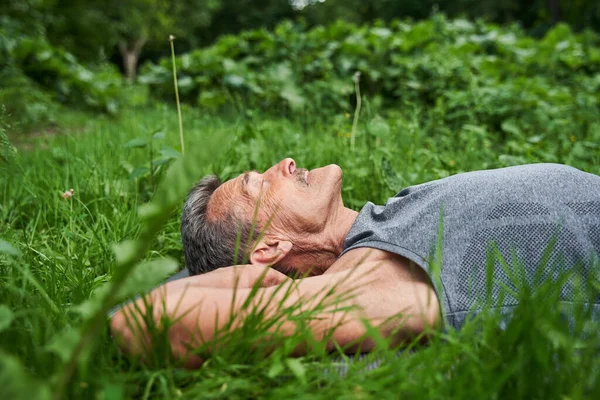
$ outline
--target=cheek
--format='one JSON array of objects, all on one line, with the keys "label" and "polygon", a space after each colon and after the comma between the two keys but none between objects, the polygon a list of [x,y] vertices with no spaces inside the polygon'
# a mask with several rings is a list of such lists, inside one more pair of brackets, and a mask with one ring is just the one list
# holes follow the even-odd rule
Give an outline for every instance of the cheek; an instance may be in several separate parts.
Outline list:
[{"label": "cheek", "polygon": [[320,206],[316,204],[307,202],[305,203],[296,203],[294,208],[286,210],[286,216],[287,220],[296,224],[296,229],[303,233],[313,233],[318,232],[322,229],[322,224],[325,219]]},{"label": "cheek", "polygon": [[297,199],[278,200],[266,195],[261,208],[261,217],[265,224],[272,217],[271,225],[274,229],[290,234],[297,232],[302,233],[309,233],[315,231],[315,219],[311,212],[310,204],[301,201]]},{"label": "cheek", "polygon": [[[259,218],[264,227],[270,219],[272,225],[274,221],[281,219],[281,214],[286,212],[285,208],[282,201],[278,200],[276,197],[271,195],[268,192],[263,194],[260,200],[259,209]],[[253,211],[254,214],[254,208]]]}]

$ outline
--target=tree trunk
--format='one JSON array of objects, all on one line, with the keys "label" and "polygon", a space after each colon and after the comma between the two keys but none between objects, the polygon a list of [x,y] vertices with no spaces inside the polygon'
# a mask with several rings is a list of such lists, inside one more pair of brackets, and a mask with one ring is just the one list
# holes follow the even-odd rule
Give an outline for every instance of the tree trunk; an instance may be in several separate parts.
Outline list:
[{"label": "tree trunk", "polygon": [[139,57],[142,49],[147,39],[143,37],[133,40],[127,42],[123,41],[119,43],[119,48],[123,61],[123,65],[126,78],[131,83],[135,82]]},{"label": "tree trunk", "polygon": [[560,21],[560,11],[559,0],[549,0],[548,2],[553,25],[554,25]]}]

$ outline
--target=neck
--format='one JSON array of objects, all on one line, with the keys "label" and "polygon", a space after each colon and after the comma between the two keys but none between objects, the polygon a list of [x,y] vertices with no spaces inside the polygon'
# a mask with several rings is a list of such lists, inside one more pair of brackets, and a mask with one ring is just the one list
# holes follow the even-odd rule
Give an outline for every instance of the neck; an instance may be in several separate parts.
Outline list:
[{"label": "neck", "polygon": [[334,222],[328,225],[330,232],[328,233],[330,248],[333,257],[333,261],[339,257],[343,249],[343,243],[358,215],[357,212],[343,206]]},{"label": "neck", "polygon": [[337,260],[343,249],[344,240],[357,217],[358,213],[355,211],[345,207],[341,207],[334,217],[327,224],[324,230],[319,234],[306,237],[306,243],[303,245],[295,245],[294,248],[296,255],[295,265],[313,268],[311,275],[318,275],[323,273]]}]

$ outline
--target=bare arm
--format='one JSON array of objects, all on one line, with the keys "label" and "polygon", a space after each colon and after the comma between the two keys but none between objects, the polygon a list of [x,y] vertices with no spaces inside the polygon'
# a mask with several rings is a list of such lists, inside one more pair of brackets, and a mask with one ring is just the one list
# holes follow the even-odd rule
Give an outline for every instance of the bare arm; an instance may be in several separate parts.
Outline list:
[{"label": "bare arm", "polygon": [[275,269],[256,265],[249,264],[245,265],[239,265],[221,268],[199,275],[192,276],[169,283],[170,288],[197,287],[230,288],[250,288],[257,284],[261,287],[267,287],[280,284],[290,279],[290,278]]},{"label": "bare arm", "polygon": [[[333,332],[327,345],[331,349],[335,344],[344,346],[362,337],[365,333],[364,320],[376,326],[384,336],[395,335],[394,339],[402,340],[420,333],[425,327],[434,325],[438,319],[439,307],[431,285],[419,272],[414,277],[403,260],[395,258],[381,257],[373,261],[364,262],[356,267],[325,275],[293,281],[289,280],[280,285],[257,289],[249,302],[250,306],[265,307],[266,318],[277,316],[282,307],[295,307],[299,311],[304,311],[324,302],[329,304],[321,309],[319,314],[308,322],[312,333],[317,340],[322,340]],[[149,296],[149,301],[153,306],[153,319],[158,327],[162,317],[167,316],[175,322],[170,328],[168,333],[173,353],[180,358],[190,367],[197,367],[204,361],[190,354],[189,347],[196,347],[215,338],[215,332],[229,323],[233,317],[233,327],[243,324],[243,315],[248,312],[244,304],[254,289],[202,287],[186,279],[164,285],[154,290]],[[116,314],[111,323],[112,331],[119,339],[124,350],[132,354],[143,355],[150,346],[150,338],[146,327],[128,323],[132,316],[139,316],[145,312],[143,301],[137,300],[138,310],[128,306]],[[287,320],[279,327],[278,333],[285,336],[291,336],[297,327],[295,322]],[[333,298],[327,296],[333,286],[338,294],[350,294],[334,304]],[[368,340],[362,343],[362,350],[368,350],[372,345]],[[352,262],[354,257],[347,257],[337,262]],[[403,318],[389,319],[402,312]]]}]

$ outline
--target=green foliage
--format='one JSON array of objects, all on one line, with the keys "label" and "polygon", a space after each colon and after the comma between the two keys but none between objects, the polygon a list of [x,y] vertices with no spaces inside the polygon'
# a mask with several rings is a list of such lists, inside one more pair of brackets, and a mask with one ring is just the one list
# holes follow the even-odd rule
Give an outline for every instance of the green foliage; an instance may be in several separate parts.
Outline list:
[{"label": "green foliage", "polygon": [[[11,323],[14,318],[14,314],[10,308],[9,308],[5,305],[0,305],[0,332],[4,330],[9,327]],[[1,247],[1,242],[0,245]]]},{"label": "green foliage", "polygon": [[[479,126],[508,139],[516,132],[502,128],[510,125],[529,135],[564,135],[566,125],[576,137],[588,134],[599,117],[600,79],[600,38],[589,31],[575,35],[566,24],[558,24],[541,40],[532,39],[516,26],[504,27],[463,20],[447,20],[440,14],[418,23],[397,22],[360,26],[340,21],[325,27],[307,29],[302,25],[285,22],[278,25],[273,31],[259,30],[244,32],[237,36],[225,36],[212,46],[182,55],[177,59],[180,92],[183,101],[206,110],[236,109],[243,117],[256,110],[263,110],[275,115],[325,117],[353,108],[353,73],[361,72],[361,91],[369,102],[373,111],[405,114],[414,107],[424,110],[427,120],[445,130],[456,131],[468,124]],[[153,93],[166,101],[173,99],[169,60],[165,58],[158,63],[146,65],[140,80],[150,85]]]},{"label": "green foliage", "polygon": [[28,31],[26,26],[16,21],[4,17],[0,21],[0,104],[4,105],[8,114],[21,126],[53,121],[58,110],[58,104],[90,108],[113,114],[119,110],[121,78],[115,69],[106,65],[100,67],[88,68],[79,63],[73,55],[61,48],[50,44],[44,35]]},{"label": "green foliage", "polygon": [[2,385],[3,395],[7,398],[18,400],[38,399],[42,400],[51,399],[50,391],[46,385],[35,380],[17,358],[0,351],[0,385]]},{"label": "green foliage", "polygon": [[[2,115],[0,115],[0,171],[13,165],[15,161],[17,152],[15,147],[11,143],[9,140],[3,125]],[[3,112],[2,108],[0,112]]]},{"label": "green foliage", "polygon": [[133,165],[129,163],[123,163],[122,165],[129,173],[129,180],[136,181],[144,199],[152,196],[156,188],[156,184],[161,178],[163,173],[171,163],[181,157],[181,153],[171,147],[166,145],[158,146],[165,138],[165,131],[158,130],[147,137],[137,137],[124,144],[122,148],[129,149],[136,149],[147,154],[146,158],[140,165]]},{"label": "green foliage", "polygon": [[[35,38],[43,37],[55,48],[64,49],[87,66],[108,61],[120,65],[130,80],[134,79],[138,60],[156,60],[169,52],[165,45],[169,33],[178,36],[178,51],[194,49],[214,43],[220,36],[253,29],[272,29],[283,20],[303,21],[309,27],[328,25],[337,19],[361,25],[378,21],[391,21],[398,18],[425,19],[438,11],[452,17],[482,18],[497,23],[519,23],[527,33],[539,37],[561,20],[577,31],[597,28],[600,24],[600,7],[598,1],[576,0],[529,1],[517,0],[496,1],[492,0],[424,0],[419,1],[373,0],[322,1],[308,0],[134,0],[128,1],[106,0],[89,1],[82,0],[22,0],[3,2],[0,26],[15,24],[22,26],[15,38],[23,35]],[[31,121],[47,119],[54,113],[39,92],[28,101],[21,102],[22,108],[34,102],[40,104],[36,110],[25,110],[32,114]],[[300,98],[291,88],[291,103]],[[15,93],[8,103],[13,103],[18,99]],[[209,92],[205,101],[213,101]],[[18,110],[13,114],[20,115],[25,112]],[[30,93],[35,87],[28,87]]]},{"label": "green foliage", "polygon": [[15,247],[6,241],[0,239],[0,254],[4,254],[9,255],[14,257],[18,257],[21,253]]},{"label": "green foliage", "polygon": [[301,9],[301,15],[313,24],[327,24],[331,21],[339,18],[355,23],[361,23],[378,20],[384,20],[388,21],[397,18],[411,18],[416,20],[428,18],[432,12],[439,11],[453,17],[466,17],[471,20],[479,18],[483,18],[490,22],[506,24],[511,23],[517,23],[526,29],[529,34],[541,35],[559,21],[567,23],[574,29],[580,30],[586,27],[597,31],[600,24],[600,7],[598,2],[583,0],[555,0],[551,1],[531,0],[505,0],[501,1],[491,0],[410,0],[406,1],[388,0],[347,0],[343,2],[311,0],[291,0],[290,3]]}]

